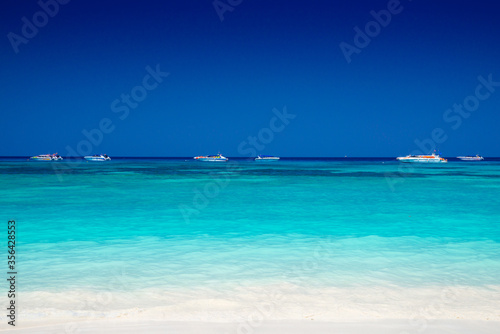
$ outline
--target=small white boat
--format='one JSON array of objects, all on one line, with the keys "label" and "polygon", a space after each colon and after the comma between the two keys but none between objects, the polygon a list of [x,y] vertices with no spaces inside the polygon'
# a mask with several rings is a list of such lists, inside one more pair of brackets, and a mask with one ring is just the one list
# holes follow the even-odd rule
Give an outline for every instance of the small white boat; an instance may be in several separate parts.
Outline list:
[{"label": "small white boat", "polygon": [[280,158],[275,156],[261,155],[259,155],[253,160],[262,162],[267,161],[276,161],[280,160]]},{"label": "small white boat", "polygon": [[456,157],[459,159],[465,161],[481,161],[485,159],[481,156],[477,155],[475,156],[462,156]]},{"label": "small white boat", "polygon": [[448,159],[445,159],[434,153],[431,155],[410,155],[403,157],[397,157],[397,160],[401,162],[410,163],[446,163]]},{"label": "small white boat", "polygon": [[228,158],[225,157],[220,154],[216,155],[198,156],[193,158],[198,161],[213,162],[224,162],[228,161]]},{"label": "small white boat", "polygon": [[85,156],[84,159],[86,159],[88,161],[107,161],[111,160],[111,158],[105,154],[100,154],[102,155]]},{"label": "small white boat", "polygon": [[56,161],[63,160],[63,158],[59,155],[56,153],[54,154],[47,154],[30,157],[31,160],[40,161]]}]

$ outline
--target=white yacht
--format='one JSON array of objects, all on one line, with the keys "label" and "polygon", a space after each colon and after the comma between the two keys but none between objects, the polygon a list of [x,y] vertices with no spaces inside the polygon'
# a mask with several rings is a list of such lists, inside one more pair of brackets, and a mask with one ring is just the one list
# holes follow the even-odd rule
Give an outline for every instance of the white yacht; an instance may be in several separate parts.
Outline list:
[{"label": "white yacht", "polygon": [[213,162],[224,162],[228,161],[228,158],[221,155],[222,154],[218,154],[216,155],[199,156],[193,158],[198,161]]},{"label": "white yacht", "polygon": [[410,155],[403,157],[397,157],[397,160],[401,162],[410,163],[446,163],[448,159],[445,159],[434,153],[430,155]]},{"label": "white yacht", "polygon": [[280,158],[275,156],[262,155],[258,155],[255,159],[255,161],[261,161],[259,162],[268,161],[276,161],[280,160]]},{"label": "white yacht", "polygon": [[482,156],[478,155],[474,156],[462,156],[456,157],[459,159],[465,161],[481,161],[485,159]]},{"label": "white yacht", "polygon": [[107,161],[111,160],[111,158],[105,154],[100,154],[102,155],[85,156],[84,159],[86,159],[88,161]]},{"label": "white yacht", "polygon": [[63,160],[63,158],[59,155],[56,153],[54,154],[46,154],[30,157],[31,160],[40,161],[56,161]]}]

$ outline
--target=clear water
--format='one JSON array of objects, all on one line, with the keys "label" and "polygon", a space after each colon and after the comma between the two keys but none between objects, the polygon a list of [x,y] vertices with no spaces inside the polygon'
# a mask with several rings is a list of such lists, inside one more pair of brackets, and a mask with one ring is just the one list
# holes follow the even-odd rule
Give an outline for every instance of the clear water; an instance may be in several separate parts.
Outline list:
[{"label": "clear water", "polygon": [[[19,286],[26,308],[49,307],[59,310],[85,309],[85,305],[66,300],[60,296],[79,296],[112,291],[116,303],[107,303],[103,310],[109,311],[139,304],[145,307],[174,305],[189,294],[192,299],[225,295],[229,300],[259,287],[294,287],[294,293],[305,296],[312,291],[334,289],[408,289],[451,286],[478,288],[499,287],[500,281],[500,161],[470,162],[451,162],[441,165],[402,165],[388,159],[281,160],[270,164],[239,160],[228,163],[205,163],[182,159],[116,159],[105,163],[77,162],[31,162],[7,159],[0,162],[0,210],[4,220],[15,219],[17,224]],[[134,296],[125,306],[123,296]],[[156,291],[150,295],[138,291]]]}]

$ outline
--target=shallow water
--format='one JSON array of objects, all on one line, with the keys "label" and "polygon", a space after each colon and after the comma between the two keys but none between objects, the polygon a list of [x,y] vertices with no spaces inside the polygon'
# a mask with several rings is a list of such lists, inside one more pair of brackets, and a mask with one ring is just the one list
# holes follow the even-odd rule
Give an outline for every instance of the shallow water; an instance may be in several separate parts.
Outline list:
[{"label": "shallow water", "polygon": [[[283,160],[272,164],[238,160],[227,163],[205,163],[182,159],[115,159],[110,162],[92,163],[74,161],[52,162],[0,161],[0,208],[5,220],[16,219],[20,295],[31,296],[23,301],[26,308],[48,307],[58,310],[86,309],[89,303],[80,303],[92,293],[113,293],[113,300],[102,304],[105,312],[136,305],[140,307],[174,305],[189,296],[194,299],[213,298],[238,299],[239,305],[245,305],[245,295],[257,289],[262,293],[292,287],[299,300],[318,290],[331,291],[338,289],[423,289],[441,287],[456,287],[482,290],[500,286],[500,161],[471,162],[451,162],[441,165],[402,165],[388,159],[340,160]],[[78,305],[60,296],[81,296]]]}]

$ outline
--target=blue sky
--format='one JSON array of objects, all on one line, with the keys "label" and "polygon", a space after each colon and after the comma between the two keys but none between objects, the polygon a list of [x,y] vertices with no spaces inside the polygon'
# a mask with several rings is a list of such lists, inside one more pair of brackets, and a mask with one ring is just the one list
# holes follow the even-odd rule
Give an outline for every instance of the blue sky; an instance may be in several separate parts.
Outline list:
[{"label": "blue sky", "polygon": [[[61,1],[56,11],[55,0],[27,1],[6,0],[0,6],[0,25],[3,36],[0,46],[1,100],[0,155],[31,155],[57,152],[63,155],[97,153],[106,153],[112,156],[190,156],[220,152],[229,156],[249,156],[252,147],[258,153],[285,156],[398,156],[419,149],[417,142],[424,143],[424,150],[435,145],[447,156],[476,153],[486,156],[499,156],[500,92],[500,6],[494,1],[432,1],[428,0],[374,1],[280,1],[219,0],[219,14],[211,1]],[[346,58],[339,44],[355,47],[356,27],[365,35],[364,44]],[[284,123],[276,115],[285,109],[290,116]],[[469,110],[454,111],[452,106],[465,104]],[[372,11],[386,20],[383,25],[376,22]],[[35,19],[38,25],[36,33],[28,29]],[[39,13],[44,5],[52,15]],[[150,71],[163,73],[156,80]],[[389,23],[383,13],[391,14]]]}]

